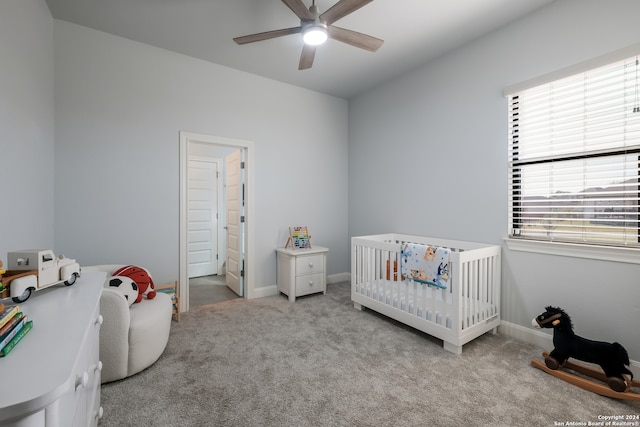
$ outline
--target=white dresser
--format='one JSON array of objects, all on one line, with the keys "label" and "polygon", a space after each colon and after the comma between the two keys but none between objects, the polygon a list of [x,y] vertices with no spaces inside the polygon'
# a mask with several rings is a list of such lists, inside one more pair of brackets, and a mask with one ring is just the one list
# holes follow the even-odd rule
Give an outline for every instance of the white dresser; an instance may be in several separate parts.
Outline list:
[{"label": "white dresser", "polygon": [[0,395],[0,426],[7,427],[95,427],[103,413],[100,404],[100,392],[99,331],[102,320],[99,310],[99,302],[103,284],[106,277],[105,273],[84,274],[71,286],[55,286],[35,293],[25,302],[20,304],[21,309],[33,322],[33,328],[6,357],[0,359],[0,379],[3,391]]},{"label": "white dresser", "polygon": [[309,249],[293,249],[280,248],[276,249],[277,255],[277,281],[278,291],[287,295],[290,301],[296,301],[294,298],[314,293],[322,292],[326,294],[326,255],[329,249],[322,247],[314,247]]}]

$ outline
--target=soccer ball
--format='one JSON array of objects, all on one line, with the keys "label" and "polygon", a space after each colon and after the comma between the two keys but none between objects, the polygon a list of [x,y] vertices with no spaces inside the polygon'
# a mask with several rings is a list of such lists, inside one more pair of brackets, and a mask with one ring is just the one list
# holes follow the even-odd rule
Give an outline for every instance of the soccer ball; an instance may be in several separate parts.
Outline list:
[{"label": "soccer ball", "polygon": [[108,281],[108,286],[112,289],[116,289],[124,295],[130,307],[133,304],[138,296],[138,286],[131,278],[122,276],[113,276]]}]

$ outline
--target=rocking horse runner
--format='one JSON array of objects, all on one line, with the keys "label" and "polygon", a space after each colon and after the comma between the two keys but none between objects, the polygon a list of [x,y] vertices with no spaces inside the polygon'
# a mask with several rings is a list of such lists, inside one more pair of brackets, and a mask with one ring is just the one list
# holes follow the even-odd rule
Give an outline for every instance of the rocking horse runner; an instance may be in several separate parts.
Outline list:
[{"label": "rocking horse runner", "polygon": [[[532,360],[531,365],[550,374],[592,392],[611,397],[635,400],[640,400],[640,394],[632,392],[629,388],[640,386],[640,382],[633,381],[633,373],[626,367],[630,364],[627,352],[620,343],[610,343],[590,340],[574,334],[572,322],[568,314],[559,308],[548,306],[545,312],[533,319],[532,324],[539,328],[553,328],[553,338],[554,348],[551,353],[542,353],[545,360],[545,366],[539,360]],[[587,362],[600,365],[604,373],[585,366],[567,361],[570,357]],[[606,382],[609,387],[594,381],[560,370],[561,366],[595,379]],[[630,379],[626,379],[625,375],[629,375]]]}]

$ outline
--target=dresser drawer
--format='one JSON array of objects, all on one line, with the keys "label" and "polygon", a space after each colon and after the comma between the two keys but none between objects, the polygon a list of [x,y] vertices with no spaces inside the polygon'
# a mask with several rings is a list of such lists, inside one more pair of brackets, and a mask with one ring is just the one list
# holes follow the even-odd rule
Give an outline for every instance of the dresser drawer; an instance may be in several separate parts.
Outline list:
[{"label": "dresser drawer", "polygon": [[297,297],[313,293],[322,292],[324,291],[324,273],[316,273],[308,275],[296,277],[296,289],[295,296]]},{"label": "dresser drawer", "polygon": [[318,255],[300,256],[296,257],[296,275],[301,275],[320,272],[324,271],[324,254],[316,254]]},{"label": "dresser drawer", "polygon": [[79,352],[77,365],[75,371],[75,390],[74,394],[75,404],[75,412],[72,427],[92,427],[90,415],[94,401],[96,388],[100,387],[99,356],[99,330],[102,323],[102,317],[99,312],[99,303],[92,315],[90,325],[86,333]]}]

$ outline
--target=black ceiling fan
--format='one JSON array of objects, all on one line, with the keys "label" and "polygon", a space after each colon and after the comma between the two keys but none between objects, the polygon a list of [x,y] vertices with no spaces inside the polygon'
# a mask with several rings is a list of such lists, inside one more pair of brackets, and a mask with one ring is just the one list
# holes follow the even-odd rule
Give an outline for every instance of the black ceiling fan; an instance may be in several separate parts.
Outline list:
[{"label": "black ceiling fan", "polygon": [[301,55],[299,65],[299,70],[309,69],[313,64],[317,45],[321,44],[328,38],[334,39],[359,48],[374,52],[383,44],[383,40],[364,34],[335,26],[333,23],[373,1],[374,0],[340,0],[325,12],[320,14],[314,0],[308,10],[302,0],[281,0],[300,18],[300,25],[296,27],[264,32],[235,38],[233,40],[240,45],[288,35],[301,33],[305,42]]}]

